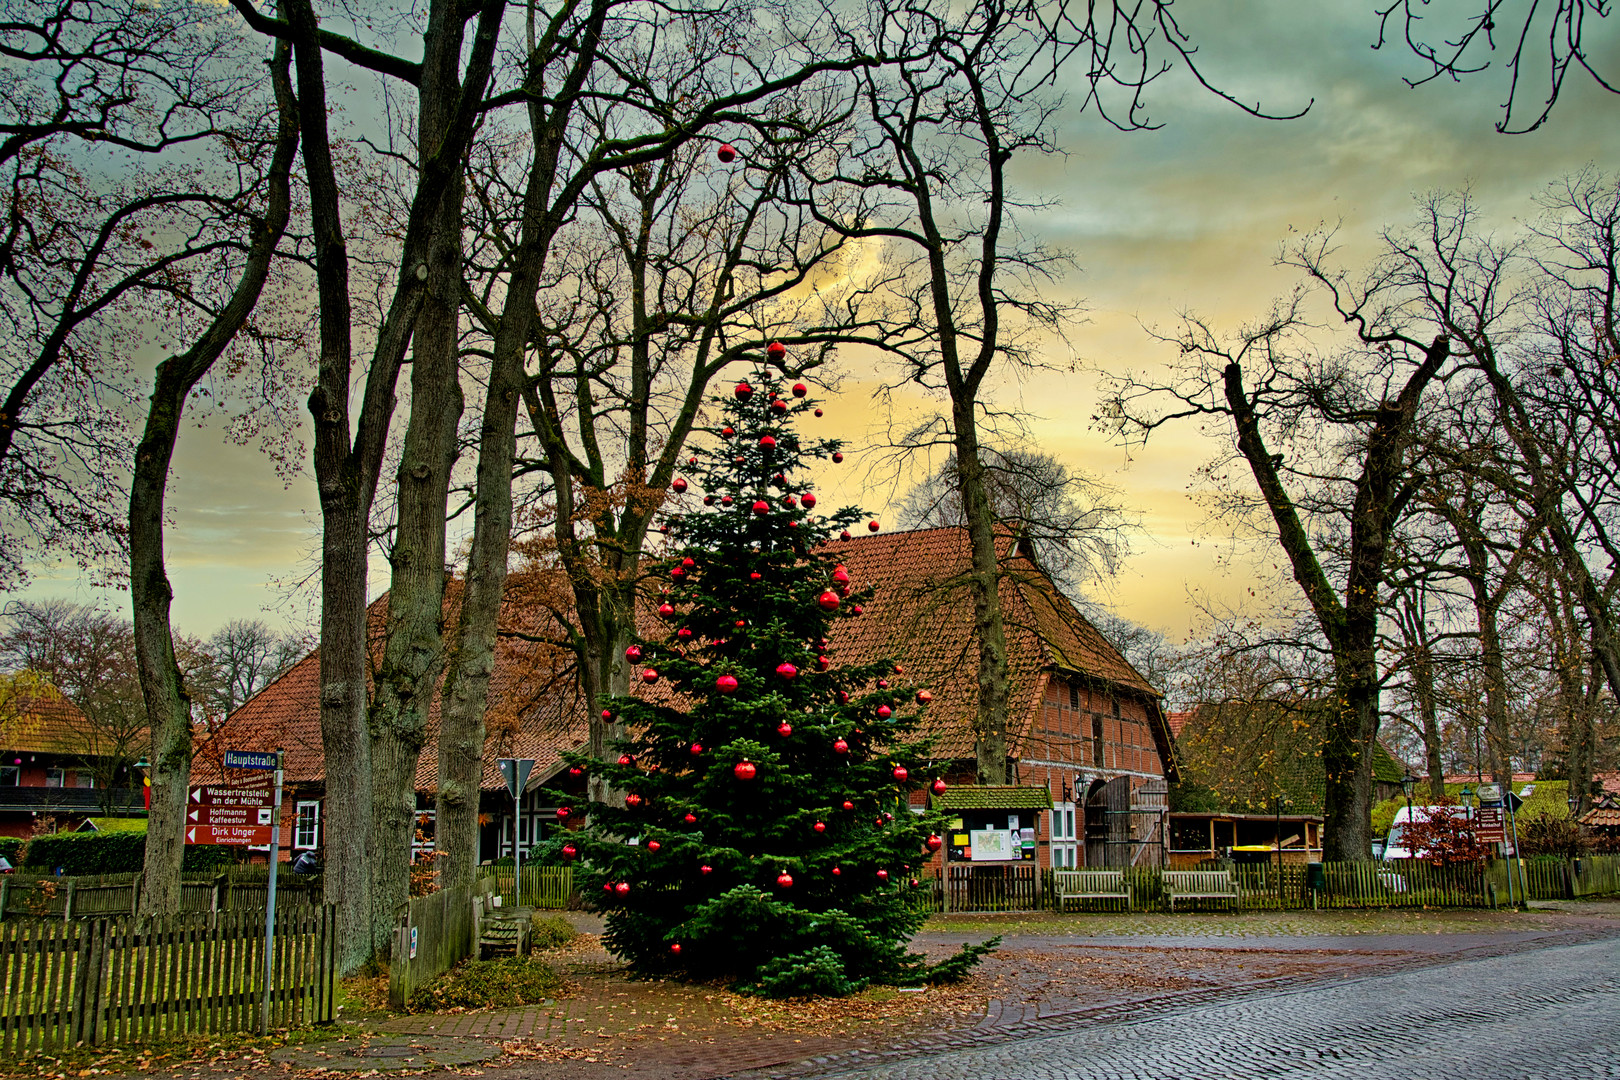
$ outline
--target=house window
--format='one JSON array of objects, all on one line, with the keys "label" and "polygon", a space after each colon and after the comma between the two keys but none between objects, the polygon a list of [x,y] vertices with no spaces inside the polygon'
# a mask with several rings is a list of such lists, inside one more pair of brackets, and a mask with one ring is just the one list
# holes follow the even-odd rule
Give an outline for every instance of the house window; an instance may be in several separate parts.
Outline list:
[{"label": "house window", "polygon": [[0,786],[20,786],[20,767],[13,765],[0,766]]},{"label": "house window", "polygon": [[75,774],[75,786],[82,789],[93,789],[95,785],[93,774],[87,771],[77,771]]},{"label": "house window", "polygon": [[321,805],[319,801],[298,801],[296,809],[296,821],[294,830],[293,845],[294,849],[314,849],[319,846],[320,832],[320,817]]},{"label": "house window", "polygon": [[65,783],[66,771],[61,768],[48,768],[46,771],[46,777],[45,786],[50,787],[57,788],[66,787]]},{"label": "house window", "polygon": [[1076,810],[1073,802],[1055,803],[1051,813],[1051,867],[1056,868],[1072,868],[1077,866]]}]

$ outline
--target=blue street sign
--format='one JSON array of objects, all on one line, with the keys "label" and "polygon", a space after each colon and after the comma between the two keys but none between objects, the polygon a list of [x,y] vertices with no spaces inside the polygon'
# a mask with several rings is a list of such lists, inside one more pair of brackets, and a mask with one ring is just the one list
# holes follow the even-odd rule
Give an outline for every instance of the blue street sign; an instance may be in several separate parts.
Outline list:
[{"label": "blue street sign", "polygon": [[265,752],[226,750],[223,755],[223,767],[228,768],[260,770],[274,770],[278,767],[276,752]]}]

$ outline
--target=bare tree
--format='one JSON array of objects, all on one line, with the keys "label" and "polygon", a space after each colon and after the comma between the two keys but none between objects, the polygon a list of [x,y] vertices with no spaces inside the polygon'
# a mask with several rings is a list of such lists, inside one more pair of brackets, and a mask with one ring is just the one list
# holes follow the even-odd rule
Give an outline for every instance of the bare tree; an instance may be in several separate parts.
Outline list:
[{"label": "bare tree", "polygon": [[978,699],[975,727],[977,777],[983,784],[1008,782],[1008,649],[1000,607],[997,538],[983,443],[994,438],[997,418],[988,396],[989,385],[1036,364],[1037,344],[1062,337],[1074,308],[1052,300],[1040,287],[1069,261],[1020,232],[1018,214],[1041,205],[1020,198],[1008,181],[1011,161],[1057,152],[1052,120],[1061,100],[1055,88],[1073,77],[1106,123],[1125,129],[1151,126],[1144,113],[1145,88],[1176,64],[1226,100],[1200,73],[1188,38],[1164,4],[1010,5],[994,0],[959,8],[895,7],[883,10],[893,35],[916,44],[920,58],[865,71],[862,128],[844,172],[848,182],[885,193],[888,205],[867,221],[836,223],[856,236],[889,242],[890,258],[909,269],[905,317],[889,348],[899,361],[899,384],[913,383],[939,393],[948,405],[897,440],[902,451],[949,447],[970,544],[969,584],[978,652]]},{"label": "bare tree", "polygon": [[[366,571],[370,518],[394,406],[395,388],[420,315],[431,298],[439,313],[438,330],[415,343],[418,363],[437,372],[435,387],[422,387],[423,410],[444,408],[444,380],[455,380],[456,358],[442,356],[444,311],[457,308],[453,242],[444,238],[459,223],[459,177],[474,128],[484,108],[504,9],[503,0],[474,4],[431,3],[419,36],[423,61],[410,61],[321,28],[311,0],[287,0],[284,20],[267,17],[246,0],[232,2],[250,27],[293,44],[305,178],[309,191],[320,317],[318,378],[309,402],[315,432],[314,463],[322,510],[321,716],[327,790],[327,895],[339,908],[339,968],[351,972],[383,945],[397,905],[406,898],[414,797],[400,797],[399,788],[412,786],[421,725],[441,657],[435,645],[443,587],[442,542],[436,559],[431,538],[444,516],[443,486],[434,470],[449,471],[448,457],[433,445],[438,413],[423,417],[407,466],[410,481],[400,490],[401,514],[412,514],[411,544],[427,536],[396,580],[390,606],[401,644],[389,654],[390,676],[377,712],[367,708]],[[330,137],[324,55],[328,52],[416,88],[418,116],[434,126],[422,132],[393,281],[381,315],[357,413],[350,414],[354,311],[340,190]],[[385,750],[374,764],[371,725],[377,721]],[[465,27],[476,18],[476,30],[464,51]],[[373,874],[378,875],[385,895],[374,898]],[[379,798],[384,820],[375,825]]]},{"label": "bare tree", "polygon": [[[792,93],[814,79],[879,63],[851,38],[840,36],[833,10],[816,5],[775,10],[770,48],[756,48],[736,34],[740,23],[763,14],[746,3],[684,14],[655,40],[643,38],[643,17],[664,17],[629,0],[594,0],[531,23],[518,100],[527,102],[528,141],[509,189],[518,205],[494,267],[503,306],[484,311],[490,366],[479,441],[474,527],[453,658],[448,666],[441,726],[437,829],[448,852],[473,851],[486,704],[511,543],[518,404],[526,400],[556,500],[559,550],[570,563],[582,620],[599,623],[579,639],[584,680],[612,678],[616,660],[607,651],[629,631],[624,594],[633,584],[642,540],[698,409],[704,385],[730,360],[763,343],[752,329],[741,342],[732,338],[749,314],[715,286],[788,300],[789,283],[755,284],[749,259],[763,252],[787,283],[805,282],[818,261],[813,251],[790,258],[760,242],[753,229],[733,229],[733,210],[752,206],[759,215],[794,214],[791,194],[778,183],[757,185],[773,200],[787,199],[785,212],[743,188],[712,223],[739,246],[707,249],[721,269],[698,266],[692,305],[679,296],[678,262],[645,230],[676,225],[680,157],[664,164],[719,123],[752,126],[764,137],[790,141],[803,122],[789,106]],[[631,302],[614,308],[623,321],[596,325],[583,337],[554,316],[569,304],[539,306],[542,289],[573,269],[550,266],[559,236],[585,205],[627,256]],[[662,340],[684,326],[707,347],[673,352],[674,363],[689,370],[666,397],[653,382],[666,360]],[[617,477],[608,476],[614,458],[590,441],[621,422],[627,430]],[[625,362],[608,353],[583,357],[578,348],[604,325]],[[614,507],[573,506],[575,484],[617,500]],[[456,883],[472,873],[452,856],[443,880]],[[672,414],[661,447],[652,428],[666,405]],[[596,577],[595,560],[622,568]],[[577,443],[561,427],[579,425]],[[526,371],[532,354],[539,378]]]},{"label": "bare tree", "polygon": [[5,314],[7,345],[0,360],[0,582],[16,584],[30,556],[71,556],[84,567],[106,574],[124,546],[120,504],[131,453],[123,408],[136,394],[129,361],[140,338],[182,336],[193,314],[189,288],[212,271],[237,241],[240,208],[251,192],[253,168],[239,187],[235,149],[253,146],[261,113],[259,60],[221,10],[208,4],[15,0],[0,18],[0,175],[7,213],[0,229],[0,308]]},{"label": "bare tree", "polygon": [[[1571,70],[1586,73],[1601,89],[1620,94],[1620,84],[1598,67],[1610,41],[1605,41],[1602,22],[1612,10],[1607,0],[1453,0],[1437,3],[1432,0],[1394,0],[1379,10],[1379,34],[1374,49],[1399,40],[1430,69],[1425,76],[1403,80],[1412,88],[1445,78],[1454,81],[1486,70],[1496,57],[1505,57],[1504,66],[1511,74],[1496,131],[1519,135],[1535,130],[1548,120]],[[1533,114],[1530,120],[1515,119],[1515,109]]]},{"label": "bare tree", "polygon": [[[1071,598],[1082,600],[1087,585],[1113,577],[1127,552],[1130,523],[1117,491],[1088,474],[1073,472],[1053,455],[1039,451],[982,449],[983,469],[990,506],[998,523],[1032,543],[1039,564]],[[954,457],[948,457],[938,469],[908,490],[897,513],[902,527],[923,528],[967,524]]]},{"label": "bare tree", "polygon": [[1121,378],[1103,421],[1129,438],[1144,438],[1166,422],[1189,417],[1220,417],[1231,425],[1234,459],[1248,466],[1259,498],[1236,488],[1223,493],[1239,513],[1264,513],[1300,587],[1334,665],[1334,701],[1324,728],[1326,858],[1353,861],[1369,857],[1373,743],[1380,725],[1379,625],[1391,538],[1415,492],[1413,453],[1424,393],[1454,370],[1450,330],[1464,315],[1487,327],[1500,318],[1502,297],[1489,290],[1458,290],[1439,296],[1425,257],[1468,257],[1487,267],[1500,265],[1501,255],[1472,236],[1473,206],[1436,201],[1426,205],[1419,227],[1387,236],[1387,256],[1359,279],[1330,269],[1328,238],[1317,236],[1289,249],[1284,258],[1321,289],[1354,337],[1351,346],[1325,356],[1316,349],[1303,314],[1304,294],[1299,293],[1228,342],[1193,317],[1170,339],[1184,358],[1167,381]]}]

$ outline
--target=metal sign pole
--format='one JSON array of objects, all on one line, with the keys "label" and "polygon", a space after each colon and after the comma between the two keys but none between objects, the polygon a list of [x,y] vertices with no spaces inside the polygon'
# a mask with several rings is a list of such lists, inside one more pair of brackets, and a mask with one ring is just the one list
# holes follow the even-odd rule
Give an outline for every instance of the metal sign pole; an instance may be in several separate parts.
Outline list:
[{"label": "metal sign pole", "polygon": [[269,856],[268,887],[264,942],[264,983],[261,1001],[259,1031],[260,1035],[268,1035],[270,1026],[270,1010],[274,968],[273,953],[277,890],[277,880],[284,771],[283,752],[278,749],[275,754],[275,761],[271,840]]}]

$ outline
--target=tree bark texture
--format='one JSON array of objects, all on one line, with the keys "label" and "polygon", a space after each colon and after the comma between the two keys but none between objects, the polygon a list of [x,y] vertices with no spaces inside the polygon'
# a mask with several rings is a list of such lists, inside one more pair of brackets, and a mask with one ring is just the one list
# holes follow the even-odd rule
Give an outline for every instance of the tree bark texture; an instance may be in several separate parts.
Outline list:
[{"label": "tree bark texture", "polygon": [[[426,289],[412,337],[411,409],[396,481],[397,519],[389,597],[387,631],[370,714],[373,772],[372,805],[372,948],[386,955],[398,913],[408,899],[416,813],[416,773],[444,660],[443,617],[446,559],[446,508],[450,478],[456,457],[458,424],[464,405],[459,378],[459,319],[462,278],[462,206],[465,176],[459,169],[450,174],[427,244]],[[454,114],[463,91],[459,67],[465,33],[457,5],[441,0],[430,8],[418,108],[419,143],[424,160],[437,155],[441,138],[453,129]],[[446,853],[448,859],[476,856],[464,851]]]},{"label": "tree bark texture", "polygon": [[[607,0],[594,0],[577,42],[578,53],[568,77],[540,102],[546,55],[531,56],[525,82],[537,98],[528,106],[534,153],[525,183],[521,228],[506,289],[506,300],[494,334],[490,375],[481,423],[474,503],[474,528],[453,653],[449,658],[441,706],[436,822],[439,847],[473,854],[478,846],[478,808],[488,692],[495,661],[499,615],[508,571],[512,514],[512,470],[516,449],[516,416],[527,382],[525,358],[537,317],[535,301],[538,283],[562,216],[550,204],[568,118],[592,65],[607,12]],[[472,865],[464,860],[441,868],[441,883],[447,888],[471,881]],[[571,9],[567,4],[551,23],[556,28]]]},{"label": "tree bark texture", "polygon": [[[488,0],[477,11],[478,26],[460,93],[437,143],[426,143],[402,242],[401,271],[377,336],[358,417],[350,434],[349,387],[352,359],[352,318],[346,253],[328,133],[321,38],[309,0],[287,0],[287,27],[294,44],[320,312],[320,352],[316,386],[308,402],[314,422],[314,463],[323,519],[320,701],[325,772],[326,899],[338,905],[338,968],[350,974],[371,957],[377,909],[372,902],[373,784],[372,738],[368,720],[366,578],[370,516],[394,406],[395,385],[427,291],[428,267],[442,203],[462,169],[464,153],[482,104],[505,2]],[[425,55],[435,52],[434,42],[424,41]]]},{"label": "tree bark texture", "polygon": [[257,303],[290,216],[290,176],[298,145],[298,121],[288,72],[290,51],[280,44],[270,65],[278,109],[278,133],[268,172],[265,211],[252,236],[240,280],[218,315],[189,350],[160,362],[132,477],[129,508],[130,582],[137,667],[151,738],[151,802],[138,908],[146,917],[179,911],[185,821],[192,754],[191,699],[176,661],[170,613],[173,591],[166,574],[163,523],[167,481],[187,396],[243,327]]}]

